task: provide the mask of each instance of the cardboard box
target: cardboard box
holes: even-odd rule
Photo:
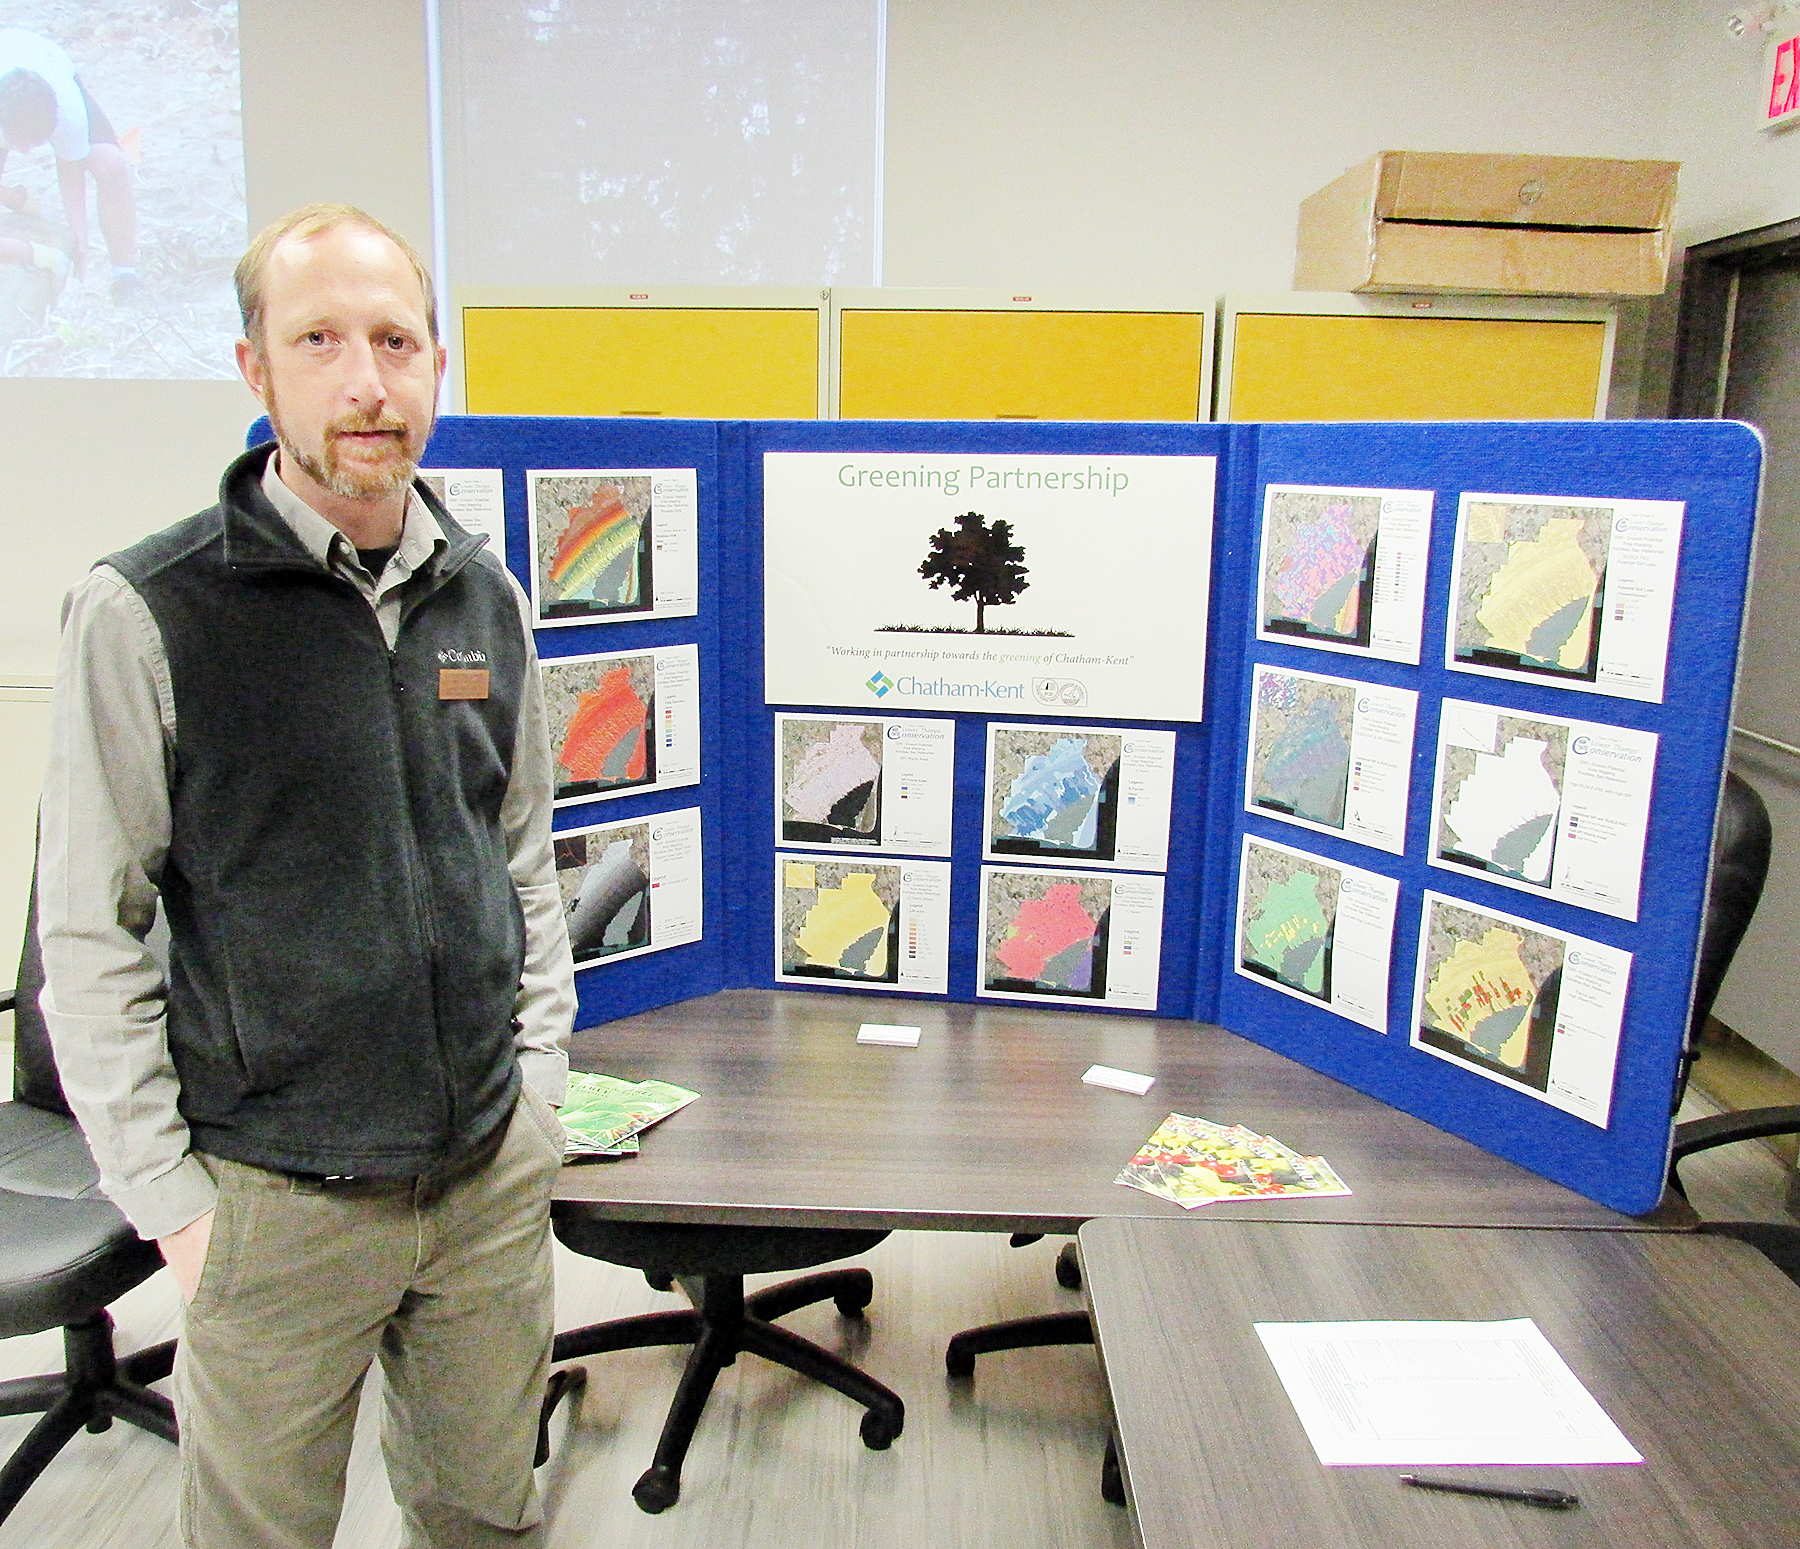
[[[1429,292],[1617,296],[1656,295],[1666,287],[1678,163],[1566,157],[1386,151],[1379,153],[1305,200],[1301,206],[1294,288],[1302,291]]]

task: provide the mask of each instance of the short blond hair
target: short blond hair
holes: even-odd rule
[[[368,213],[349,205],[320,202],[299,207],[265,226],[256,236],[236,266],[234,278],[244,334],[260,355],[264,348],[264,287],[268,262],[275,247],[290,235],[301,242],[348,224],[391,239],[407,259],[420,283],[432,344],[439,342],[434,283],[419,253],[404,237]]]

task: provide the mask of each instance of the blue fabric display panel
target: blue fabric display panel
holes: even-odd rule
[[[509,566],[531,588],[531,470],[695,469],[698,488],[698,607],[693,615],[550,624],[536,632],[542,661],[697,646],[700,783],[559,805],[557,833],[699,807],[705,844],[703,938],[578,969],[581,1026],[735,986],[871,989],[852,974],[805,980],[779,970],[778,853],[811,871],[924,856],[949,893],[944,999],[973,1002],[991,965],[981,923],[990,724],[1172,738],[1173,789],[1166,859],[1139,869],[1161,886],[1161,942],[1153,1006],[1105,1008],[1216,1022],[1614,1208],[1641,1214],[1660,1198],[1723,768],[1760,473],[1760,442],[1745,426],[1707,422],[1290,425],[689,422],[462,417],[439,422],[423,466],[502,471]],[[1198,720],[1034,713],[1031,701],[969,709],[905,699],[902,660],[925,640],[1004,642],[1005,636],[904,634],[892,656],[861,658],[829,704],[765,700],[765,613],[765,457],[797,453],[891,459],[1216,458],[1203,700]],[[950,724],[954,796],[943,848],[791,848],[777,804],[780,721]],[[822,526],[816,585],[838,585]],[[890,980],[893,1021],[919,997]],[[1410,608],[1411,642],[1380,638]],[[1130,545],[1129,525],[1093,541]]]
[[[730,892],[744,982],[768,987],[795,982],[776,977],[771,937],[775,917],[776,715],[784,711],[831,717],[883,714],[954,719],[954,793],[947,999],[975,1001],[982,948],[980,915],[987,732],[990,721],[1055,729],[1072,723],[1035,714],[1031,703],[979,713],[946,708],[887,710],[872,693],[855,703],[764,705],[763,564],[730,565],[725,602],[741,647],[733,650],[725,687],[728,702],[749,711],[740,783],[729,799],[744,815],[745,845],[733,847]],[[1023,456],[1066,456],[1103,468],[1108,457],[1217,457],[1222,481],[1230,427],[1154,425],[815,422],[749,425],[743,429],[745,557],[763,553],[764,456],[772,453],[947,454],[994,463]],[[1205,804],[1196,800],[1221,726],[1217,706],[1230,704],[1233,678],[1208,675],[1208,707],[1200,721],[1136,721],[1132,728],[1166,732],[1174,737],[1174,799],[1165,877],[1156,1015],[1193,1015],[1202,887],[1206,876]],[[1212,610],[1210,651],[1230,655],[1236,643],[1231,623]],[[979,491],[966,488],[944,511],[985,504]],[[966,645],[976,636],[898,636],[897,644],[946,639]],[[904,1022],[907,993],[894,994],[893,1019]],[[1128,545],[1129,537],[1101,532],[1093,541]],[[899,657],[872,664],[899,675]],[[818,586],[836,585],[821,559]],[[1215,523],[1223,514],[1223,487],[1215,493]],[[859,680],[872,663],[865,662],[851,676]],[[843,851],[813,860],[846,859]]]
[[[1236,972],[1237,918],[1228,907],[1204,933],[1195,1012],[1612,1207],[1634,1214],[1653,1209],[1662,1192],[1677,1066],[1686,1031],[1715,814],[1723,772],[1761,461],[1760,442],[1744,425],[1692,421],[1505,425],[1259,426],[1245,453],[1255,472],[1238,511],[1254,533],[1269,484],[1434,492],[1420,666],[1355,658],[1257,638],[1254,573],[1236,576],[1247,605],[1236,610],[1240,649],[1233,735],[1215,743],[1213,818],[1229,820],[1208,856],[1234,891],[1244,834],[1373,872],[1399,883],[1385,1035],[1302,998],[1275,992]],[[1569,689],[1553,679],[1497,678],[1445,668],[1455,610],[1453,563],[1460,496],[1466,492],[1685,503],[1661,702]],[[1654,767],[1636,920],[1491,881],[1486,874],[1429,866],[1440,715],[1445,701],[1480,702],[1528,726],[1569,719],[1656,736]],[[1506,918],[1630,953],[1629,974],[1605,1125],[1545,1101],[1528,1072],[1442,1059],[1412,1042],[1426,891],[1500,918],[1503,936],[1523,935]],[[1245,762],[1254,736],[1252,700],[1259,665],[1418,692],[1403,855],[1244,811]],[[1571,995],[1571,969],[1563,967],[1562,995]]]

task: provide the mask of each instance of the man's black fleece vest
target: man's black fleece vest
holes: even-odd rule
[[[523,961],[523,925],[500,818],[528,658],[517,606],[496,562],[434,505],[451,547],[408,586],[397,644],[390,653],[368,601],[314,560],[261,493],[267,447],[249,453],[226,472],[219,505],[108,559],[143,597],[160,631],[173,682],[177,741],[169,774],[173,838],[160,886],[174,941],[169,980],[168,1035],[194,1149],[271,1169],[326,1174],[413,1176],[479,1142],[509,1113],[519,1088],[511,1022]],[[491,694],[484,700],[439,700],[443,665],[487,667]]]

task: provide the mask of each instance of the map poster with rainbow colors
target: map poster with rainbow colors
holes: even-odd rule
[[[1236,972],[1281,992],[1318,1005],[1378,1033],[1386,1034],[1390,972],[1399,881],[1246,834],[1243,841],[1238,887]]]
[[[945,861],[890,861],[864,857],[829,859],[816,854],[775,856],[775,976],[779,983],[935,994],[947,994],[951,866]]]
[[[1684,513],[1684,502],[1464,493],[1458,511],[1446,665],[1456,670],[1661,704]]]
[[[531,548],[530,589],[536,625],[545,628],[698,614],[698,475],[695,469],[631,469],[623,470],[527,470]]]
[[[1434,496],[1430,491],[1371,490],[1271,484],[1265,490],[1259,573],[1258,638],[1416,665],[1420,662],[1425,591]]]
[[[1164,882],[1161,876],[983,867],[980,913],[981,960],[977,988],[978,996],[1081,1006],[1107,1006],[1154,1011],[1157,1002]]]
[[[1424,895],[1411,1045],[1606,1129],[1633,956],[1623,950],[1428,891]]]

